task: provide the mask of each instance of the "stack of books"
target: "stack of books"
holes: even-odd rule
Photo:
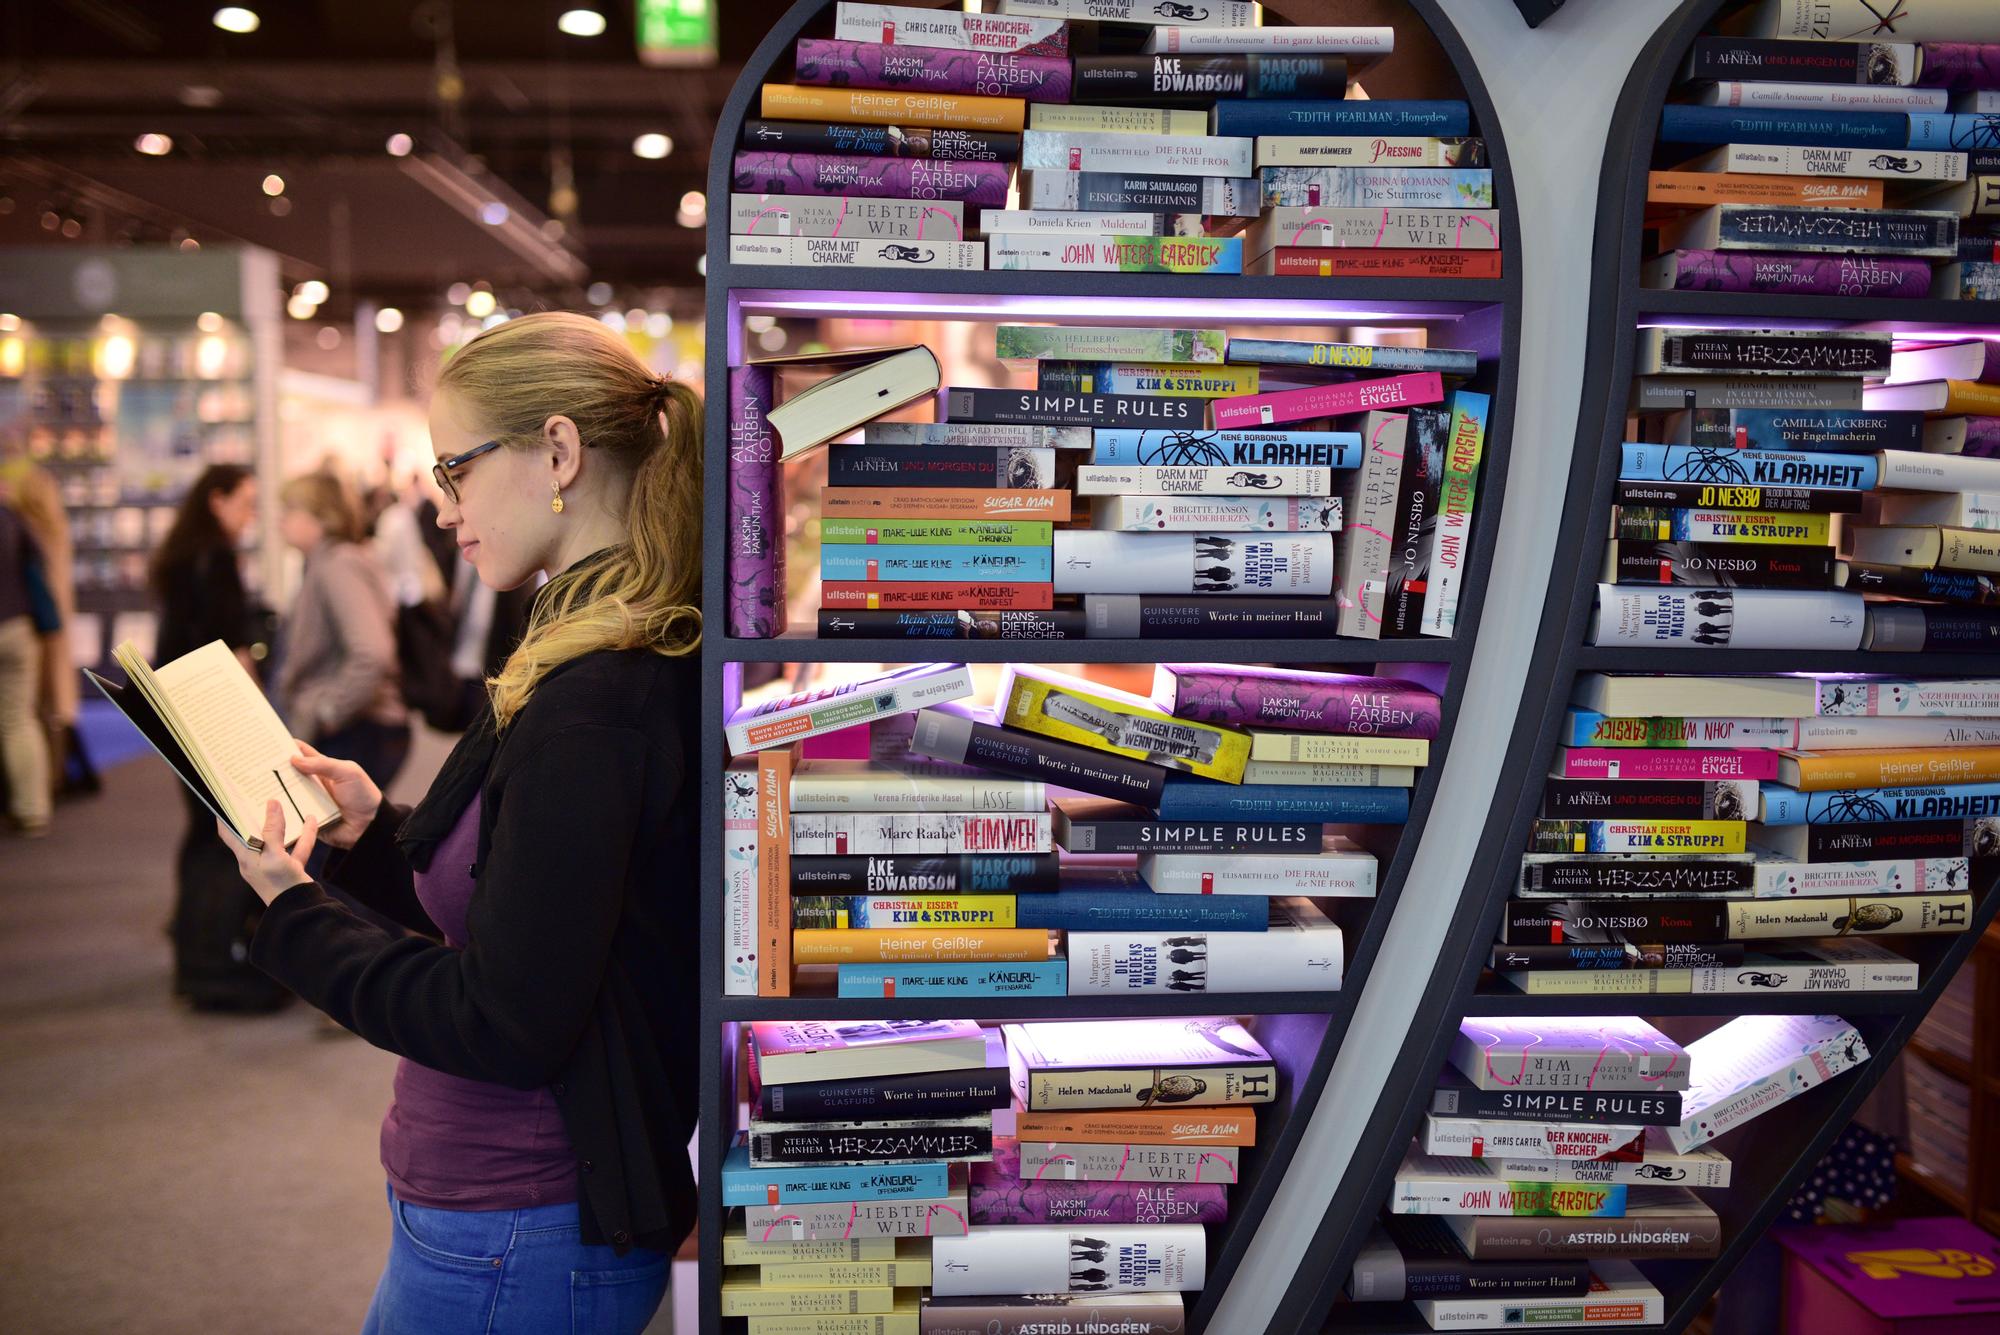
[[[932,1248],[968,1230],[967,1170],[994,1157],[996,1112],[1009,1104],[1008,1054],[999,1034],[965,1019],[758,1023],[750,1026],[748,1125],[724,1158],[721,1188],[731,1214],[723,1242],[722,1315],[748,1317],[750,1335],[780,1335],[835,1329],[825,1323],[846,1315],[867,1316],[866,1331],[916,1335],[919,1293],[935,1282]]]
[[[1587,674],[1580,678],[1515,898],[1509,901],[1490,963],[1499,976],[1529,993],[1588,994],[1908,991],[1919,986],[1919,965],[1867,937],[1963,933],[1973,920],[1975,860],[2000,849],[2000,682],[1839,677],[1687,677]]]
[[[1004,666],[989,708],[972,705],[972,675],[963,665],[935,664],[747,707],[728,720],[724,736],[737,757],[725,774],[725,980],[731,994],[789,995],[794,984],[847,996],[1106,995],[1338,990],[1343,966],[1342,933],[1316,900],[1373,898],[1378,870],[1370,827],[1399,828],[1409,812],[1409,789],[1439,727],[1439,697],[1423,686],[1391,679],[1241,666],[1159,665],[1151,698],[1042,667]]]
[[[1700,154],[1650,175],[1647,200],[1658,228],[1658,257],[1645,268],[1647,285],[1666,289],[1991,300],[2000,292],[2000,10],[1982,0],[1956,0],[1885,20],[1863,0],[1811,4],[1766,0],[1739,35],[1697,37],[1678,99],[1663,109],[1661,148]]]
[[[766,84],[732,164],[731,262],[801,266],[1341,276],[1498,277],[1499,222],[1485,150],[1463,100],[1371,100],[1350,79],[1353,67],[1394,51],[1393,27],[1264,27],[1249,0],[1216,0],[1197,6],[1118,0],[1004,0],[993,14],[841,1],[830,35],[798,38],[791,84]]]
[[[1594,643],[1915,652],[1978,651],[2000,640],[2000,367],[2000,359],[1984,341],[1933,342],[1874,331],[1641,329],[1638,368],[1593,634]]]
[[[1870,1055],[1859,1031],[1839,1017],[1751,1016],[1733,1020],[1684,1048],[1638,1017],[1610,1016],[1569,1019],[1464,1019],[1420,1134],[1401,1166],[1383,1220],[1356,1261],[1347,1294],[1360,1303],[1413,1300],[1432,1329],[1475,1329],[1504,1324],[1657,1325],[1664,1320],[1661,1293],[1638,1263],[1711,1259],[1721,1254],[1724,1230],[1716,1211],[1696,1192],[1730,1187],[1733,1164],[1710,1141],[1860,1065]]]

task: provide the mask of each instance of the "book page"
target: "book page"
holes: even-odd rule
[[[219,794],[247,837],[255,838],[263,826],[265,802],[278,800],[285,817],[285,840],[288,845],[302,830],[304,816],[317,816],[324,825],[338,810],[319,782],[294,770],[289,761],[298,752],[292,736],[258,686],[223,642],[216,641],[156,670],[154,675],[172,705],[177,730],[199,747],[200,757],[224,789]]]

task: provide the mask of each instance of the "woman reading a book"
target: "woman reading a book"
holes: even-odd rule
[[[295,768],[328,787],[342,819],[283,848],[281,814],[271,805],[261,853],[238,851],[242,873],[268,905],[252,946],[253,961],[346,1027],[402,1058],[380,1140],[393,1220],[391,1251],[364,1329],[372,1333],[525,1330],[641,1331],[665,1292],[670,1254],[692,1225],[695,1192],[685,1150],[696,1119],[697,968],[686,947],[696,909],[690,875],[697,847],[701,410],[692,390],[654,375],[601,323],[573,314],[537,314],[499,325],[473,340],[443,367],[429,417],[443,499],[438,519],[487,584],[506,591],[547,572],[524,638],[489,684],[490,702],[414,811],[394,810],[358,766],[302,749]],[[393,934],[352,914],[303,870],[316,836],[336,848],[326,880],[411,930]]]

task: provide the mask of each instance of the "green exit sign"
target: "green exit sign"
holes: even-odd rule
[[[702,65],[715,63],[717,57],[714,0],[637,0],[637,48],[642,63],[651,66]]]

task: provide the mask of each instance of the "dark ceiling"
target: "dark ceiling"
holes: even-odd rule
[[[704,188],[711,130],[742,62],[787,5],[781,0],[721,0],[717,66],[650,69],[638,60],[632,0],[596,0],[609,28],[595,39],[566,37],[555,26],[563,4],[534,0],[249,0],[263,22],[254,34],[226,34],[211,23],[215,0],[0,0],[0,237],[0,244],[60,240],[43,215],[77,219],[85,240],[250,240],[287,256],[288,275],[325,277],[354,294],[415,304],[455,280],[478,280],[573,301],[586,281],[607,280],[623,291],[695,285],[704,232],[675,221],[683,193]],[[675,146],[663,161],[634,156],[635,135],[667,133]],[[173,151],[157,159],[134,151],[135,136],[149,132],[172,136]],[[280,217],[259,185],[272,172],[286,180]],[[390,157],[384,143],[400,131],[416,141],[410,157]],[[479,209],[490,201],[509,205],[504,226],[482,224]],[[566,168],[574,184],[573,204],[556,188]]]

